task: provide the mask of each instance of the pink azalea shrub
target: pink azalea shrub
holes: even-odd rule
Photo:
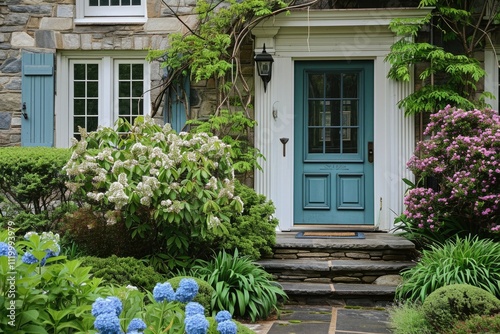
[[[404,202],[407,208],[405,214],[415,227],[437,233],[445,230],[451,234],[454,234],[446,224],[460,226],[461,231],[455,231],[489,236],[493,232],[500,232],[500,118],[497,112],[489,110],[481,110],[466,111],[448,106],[432,115],[424,134],[431,139],[417,143],[416,152],[407,165],[421,181],[428,177],[434,177],[438,185],[437,190],[420,186],[421,182],[407,193]]]

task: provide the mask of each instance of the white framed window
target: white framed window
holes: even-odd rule
[[[149,114],[150,110],[150,82],[149,63],[145,61],[145,54],[137,52],[135,57],[128,51],[127,55],[107,53],[103,54],[95,53],[82,55],[80,54],[58,55],[58,68],[62,70],[58,71],[57,84],[58,88],[56,99],[56,147],[69,147],[72,138],[80,138],[79,127],[85,128],[88,132],[96,130],[100,126],[114,126],[119,117],[132,123],[137,116]]]
[[[141,24],[145,23],[147,19],[146,0],[76,0],[76,15],[75,24]]]

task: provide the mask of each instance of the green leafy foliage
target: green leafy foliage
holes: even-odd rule
[[[215,289],[215,293],[212,298],[211,304],[213,313],[222,310],[226,310],[235,316],[244,317],[248,317],[253,321],[260,319],[265,319],[270,315],[272,311],[277,310],[279,298],[286,299],[286,294],[279,285],[271,281],[271,275],[255,263],[249,258],[244,256],[240,256],[236,249],[233,255],[227,253],[223,251],[219,252],[211,261],[206,261],[200,260],[193,268],[195,274],[209,283]]]
[[[190,131],[196,133],[207,133],[218,137],[225,143],[231,146],[231,156],[233,163],[233,167],[244,181],[256,169],[262,170],[261,166],[258,164],[257,159],[264,158],[260,151],[251,145],[250,135],[257,122],[247,117],[243,112],[231,112],[227,110],[221,110],[218,115],[211,115],[207,121],[195,120],[188,121],[187,123],[196,126]]]
[[[429,294],[442,287],[453,284],[471,284],[500,297],[500,267],[496,264],[500,263],[500,244],[491,240],[468,237],[462,239],[457,237],[453,240],[449,240],[442,245],[432,245],[429,250],[423,250],[421,259],[415,267],[402,272],[403,282],[396,291],[396,297],[400,299],[419,300],[424,301]]]
[[[479,91],[477,83],[484,77],[485,73],[474,53],[484,46],[489,34],[497,28],[493,23],[500,10],[500,6],[493,1],[474,2],[446,0],[423,0],[419,2],[421,7],[435,7],[431,14],[422,19],[396,19],[391,22],[390,29],[401,38],[391,46],[391,51],[385,59],[392,65],[387,77],[397,80],[409,82],[415,69],[419,72],[418,77],[421,81],[420,87],[413,93],[398,102],[398,106],[404,109],[407,115],[423,112],[434,112],[450,104],[465,109],[481,108],[485,106],[484,97],[492,97],[491,93]],[[430,35],[441,32],[444,41],[442,45],[433,45],[424,41],[420,32],[424,26],[431,27]],[[486,16],[487,11],[492,15]]]
[[[211,315],[211,303],[212,297],[215,292],[214,288],[210,284],[203,280],[199,278],[188,276],[177,276],[168,280],[174,290],[178,288],[180,281],[184,278],[190,278],[195,280],[198,285],[199,289],[197,294],[193,301],[200,303],[204,307],[205,311],[205,315]]]
[[[86,257],[79,258],[83,266],[88,266],[92,268],[90,272],[94,277],[102,278],[106,284],[121,285],[125,286],[129,285],[134,286],[144,291],[151,290],[153,289],[157,282],[160,282],[164,280],[163,276],[155,271],[152,267],[148,266],[143,262],[131,257],[121,258],[114,255],[108,258]]]
[[[480,288],[471,285],[463,284],[452,284],[438,289],[429,295],[425,300],[422,306],[422,309],[427,320],[433,325],[435,329],[440,330],[451,328],[456,321],[465,320],[470,317],[476,315],[492,315],[500,312],[500,300],[490,293]]]
[[[276,241],[276,228],[278,224],[278,220],[274,217],[275,208],[272,202],[266,200],[266,196],[255,193],[255,190],[235,181],[235,192],[242,200],[244,204],[244,209],[241,215],[231,215],[230,221],[227,225],[228,234],[221,236],[214,236],[212,248],[217,250],[224,249],[230,251],[237,249],[241,255],[246,255],[255,260],[257,260],[265,256],[272,255],[272,248]]]
[[[16,243],[12,230],[1,230],[0,235],[0,240],[15,246],[18,257],[0,256],[0,321],[0,327],[7,333],[69,333],[73,330],[86,332],[92,328],[92,320],[89,312],[93,301],[104,291],[99,278],[91,278],[90,267],[83,267],[80,261],[66,261],[65,257],[59,256],[49,258],[43,266],[41,262],[29,264],[22,261],[21,255],[28,251],[40,260],[46,255],[46,249],[54,247],[53,241],[47,240],[34,236],[28,240]]]
[[[153,50],[149,52],[147,59],[151,60],[160,59],[163,67],[168,68],[169,76],[165,83],[164,90],[178,82],[189,73],[194,81],[207,80],[213,80],[217,90],[216,113],[224,106],[223,110],[238,106],[248,115],[250,111],[252,102],[252,86],[247,83],[248,78],[243,69],[240,54],[241,46],[248,41],[252,28],[262,20],[278,13],[287,11],[289,4],[293,4],[293,1],[274,0],[251,0],[243,1],[231,0],[223,2],[214,2],[207,0],[197,0],[195,10],[199,25],[189,28],[189,33],[175,33],[169,35],[169,46],[167,50]],[[152,109],[157,110],[160,106],[162,101],[156,101]],[[308,4],[296,5],[296,7],[307,6]],[[170,7],[171,12],[175,14],[175,9]]]
[[[48,214],[53,208],[54,202],[64,203],[68,200],[67,195],[67,189],[65,185],[66,177],[62,171],[63,167],[71,155],[70,150],[44,147],[8,147],[0,149],[0,194],[3,202],[9,204],[14,207],[15,212],[19,210],[29,213],[41,214],[44,213]],[[2,206],[2,210],[5,210],[5,206]],[[10,214],[7,212],[2,215]]]

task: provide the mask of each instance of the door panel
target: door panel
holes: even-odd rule
[[[294,206],[294,224],[373,224],[373,163],[367,160],[368,143],[373,142],[373,61],[361,61],[303,62],[297,61],[295,65],[295,117]]]

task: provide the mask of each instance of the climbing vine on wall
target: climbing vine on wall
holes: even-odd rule
[[[193,27],[185,26],[189,32],[184,34],[178,33],[169,35],[170,43],[167,50],[155,50],[149,51],[148,60],[160,59],[163,67],[167,68],[168,76],[161,85],[164,91],[184,78],[188,74],[192,81],[214,80],[217,91],[217,104],[215,111],[216,116],[222,109],[231,110],[237,107],[248,116],[252,103],[252,95],[251,88],[242,70],[241,61],[241,49],[243,44],[248,41],[253,27],[263,20],[295,8],[306,7],[314,4],[317,0],[295,4],[295,0],[252,0],[238,1],[234,0],[224,1],[200,0],[196,1],[197,24]],[[158,98],[153,103],[153,115],[157,112],[162,102],[163,94],[159,94]],[[164,5],[170,9],[173,15],[177,15],[173,9],[163,0]]]

